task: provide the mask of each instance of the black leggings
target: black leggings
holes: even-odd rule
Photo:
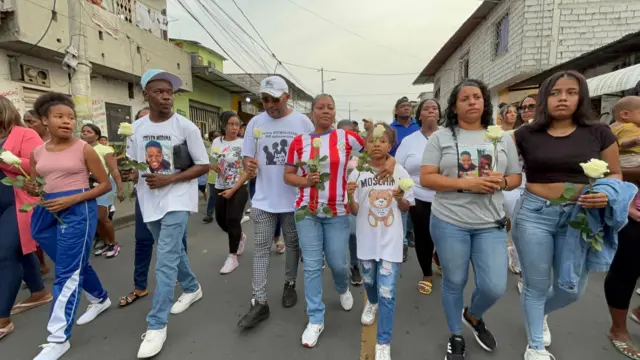
[[[430,232],[431,203],[415,199],[416,204],[410,208],[410,214],[413,224],[415,243],[415,251],[424,277],[428,277],[433,276],[432,265],[432,260],[434,249],[434,244]]]
[[[225,190],[215,189],[216,202],[215,207],[215,215],[216,221],[220,228],[228,234],[229,250],[229,254],[235,254],[238,249],[242,234],[241,220],[242,220],[245,205],[248,199],[248,193],[245,185],[237,190],[231,198],[227,199],[219,194]]]
[[[630,303],[637,281],[640,276],[640,261],[638,261],[638,254],[640,254],[640,223],[630,218],[629,223],[618,233],[618,248],[604,283],[605,296],[608,306],[614,309],[625,310],[629,308]]]

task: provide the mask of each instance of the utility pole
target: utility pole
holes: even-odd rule
[[[325,85],[324,78],[324,72],[323,68],[320,69],[321,77],[321,93],[324,94],[324,83]]]
[[[85,122],[92,121],[91,72],[91,65],[87,57],[87,39],[85,31],[86,28],[82,21],[84,13],[81,1],[73,0],[67,1],[68,7],[68,29],[70,38],[69,45],[67,49],[67,55],[63,64],[71,76],[70,85],[72,98],[76,108],[76,127],[74,134],[79,135],[81,129]]]

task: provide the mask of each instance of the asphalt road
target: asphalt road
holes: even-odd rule
[[[351,288],[356,300],[354,308],[349,314],[341,310],[337,296],[332,287],[328,269],[324,276],[325,301],[327,308],[324,331],[315,349],[302,348],[299,340],[306,323],[301,265],[299,271],[299,302],[294,308],[285,309],[279,304],[283,283],[284,256],[273,253],[269,275],[271,318],[252,331],[240,331],[236,326],[237,321],[248,310],[251,291],[252,222],[244,223],[249,239],[245,255],[240,258],[241,265],[234,273],[224,276],[219,274],[227,249],[226,235],[214,224],[201,224],[200,215],[191,217],[188,235],[191,265],[204,290],[204,297],[183,314],[170,317],[167,341],[157,360],[179,360],[206,359],[222,360],[259,359],[272,360],[281,359],[336,360],[359,359],[361,339],[360,315],[363,305],[363,291],[361,287]],[[127,294],[132,288],[133,253],[134,249],[133,227],[119,229],[116,235],[123,249],[116,259],[95,258],[91,260],[113,302],[112,308],[87,325],[74,327],[71,350],[62,358],[66,360],[107,360],[134,359],[146,326],[145,318],[151,306],[151,295],[126,308],[118,309],[117,304],[118,297]],[[433,292],[429,297],[419,294],[415,288],[420,272],[414,253],[403,267],[398,289],[392,356],[395,360],[444,359],[448,335],[441,303],[440,279],[436,277]],[[549,350],[560,360],[623,360],[612,347],[606,336],[610,323],[603,293],[603,274],[593,274],[585,298],[578,303],[551,316],[549,322],[553,336],[553,345]],[[485,360],[492,359],[511,360],[522,359],[526,341],[515,278],[511,276],[508,293],[485,317],[486,324],[495,334],[500,348],[493,354],[486,353],[475,342],[471,333],[465,329],[469,360]],[[45,306],[13,317],[17,331],[0,341],[0,360],[31,360],[39,351],[38,345],[46,342],[46,325],[49,308]],[[637,337],[640,329],[631,321],[630,330]],[[467,301],[473,288],[471,281],[467,288]],[[87,305],[84,298],[79,311],[84,311]],[[154,287],[153,272],[150,277],[150,289]],[[18,299],[29,296],[23,289]],[[633,304],[640,304],[640,298],[634,297]]]

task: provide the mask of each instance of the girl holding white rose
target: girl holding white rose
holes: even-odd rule
[[[394,321],[396,290],[396,284],[403,258],[404,227],[402,223],[401,212],[407,212],[415,203],[412,187],[413,183],[410,176],[402,166],[395,164],[394,175],[391,179],[376,179],[374,172],[383,168],[387,157],[395,142],[396,134],[387,124],[378,124],[368,132],[366,150],[369,157],[368,164],[374,171],[361,171],[357,168],[350,174],[347,189],[349,197],[349,206],[356,219],[357,252],[362,266],[362,272],[367,299],[361,318],[362,324],[366,326],[372,325],[378,316],[375,360],[391,360],[390,349]]]
[[[445,113],[445,128],[433,133],[424,151],[420,173],[420,185],[436,191],[431,211],[430,230],[443,270],[443,284],[442,288],[443,304],[450,334],[446,360],[464,360],[467,346],[461,332],[463,322],[472,330],[476,339],[482,348],[490,352],[496,350],[497,342],[485,325],[483,316],[505,292],[507,283],[507,242],[503,190],[512,190],[518,187],[521,181],[521,168],[512,138],[505,135],[500,126],[492,126],[492,107],[489,92],[485,84],[477,80],[466,80],[456,86],[450,95]],[[464,308],[464,289],[467,283],[470,261],[474,269],[476,286],[469,307]]]
[[[523,159],[527,180],[526,189],[519,201],[514,213],[513,237],[521,263],[524,285],[521,297],[528,339],[528,345],[524,356],[524,360],[549,360],[554,357],[544,349],[551,344],[551,335],[546,320],[546,315],[575,302],[584,291],[587,283],[587,270],[582,272],[576,291],[571,293],[559,285],[559,275],[563,269],[561,262],[563,251],[572,242],[567,236],[569,228],[568,222],[577,204],[585,209],[606,207],[608,203],[607,195],[600,193],[580,195],[591,179],[605,177],[620,179],[621,175],[616,138],[606,124],[589,124],[593,118],[587,83],[582,75],[573,70],[554,74],[542,83],[538,97],[538,103],[534,123],[520,128],[515,132],[515,139],[519,152]],[[602,166],[584,169],[579,164],[586,163],[591,159],[600,159],[607,163]]]
[[[349,211],[346,199],[347,167],[350,155],[363,150],[364,140],[354,132],[333,128],[336,113],[334,99],[329,95],[323,94],[315,97],[312,103],[312,113],[315,129],[313,133],[295,136],[289,148],[284,176],[285,183],[298,188],[295,202],[296,214],[296,225],[303,257],[305,292],[309,322],[302,336],[302,344],[307,347],[315,346],[324,328],[324,318],[325,306],[322,300],[322,279],[323,253],[332,272],[335,287],[343,310],[350,311],[353,305],[353,298],[349,290],[349,267],[347,256],[350,232]],[[396,161],[390,160],[394,165]]]

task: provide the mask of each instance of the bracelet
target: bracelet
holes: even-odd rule
[[[507,178],[505,177],[503,177],[504,182],[504,186],[503,190],[507,190],[508,186]]]

